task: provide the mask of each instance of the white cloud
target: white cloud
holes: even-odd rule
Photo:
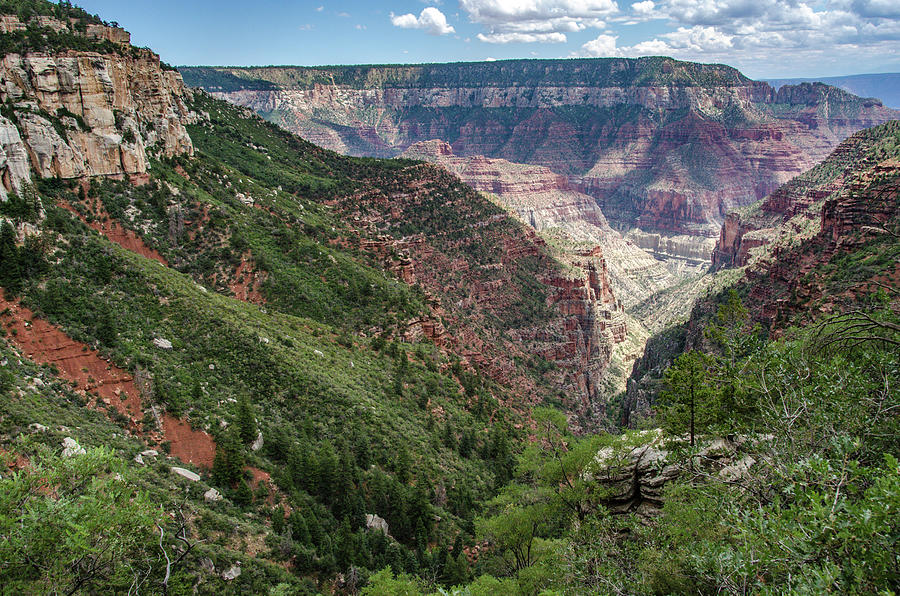
[[[654,13],[655,3],[651,0],[646,0],[632,4],[631,9],[632,7],[633,12],[640,16],[645,17],[650,16]]]
[[[411,13],[400,15],[395,15],[391,13],[390,18],[393,25],[400,28],[419,29],[425,30],[432,35],[443,35],[454,33],[455,29],[447,23],[446,17],[441,11],[434,7],[428,7],[422,10],[418,17]]]
[[[468,13],[473,22],[490,24],[503,23],[515,21],[544,20],[563,17],[576,18],[602,18],[617,12],[617,6],[614,0],[527,0],[523,1],[507,0],[460,0],[460,7]]]
[[[503,44],[516,42],[523,43],[564,43],[568,40],[565,34],[556,32],[546,33],[524,33],[511,32],[507,33],[491,33],[486,35],[480,33],[476,36],[478,40],[487,43]]]
[[[324,5],[320,5],[315,9],[317,12],[321,12],[324,11]]]
[[[876,59],[900,69],[900,0],[639,0],[624,14],[609,16],[607,20],[616,26],[653,19],[666,19],[670,31],[620,46],[617,31],[608,30],[585,44],[573,56],[618,56],[669,55],[679,59],[722,62],[755,72],[799,74],[804,69],[852,72],[863,70]],[[845,64],[837,71],[836,64]]]
[[[895,0],[854,0],[851,5],[853,12],[863,17],[886,18],[900,18],[900,3]]]
[[[591,57],[613,57],[620,56],[621,52],[616,46],[617,36],[602,34],[595,39],[584,44],[582,47],[583,55]]]
[[[306,23],[308,24],[303,24],[298,27],[299,30],[304,31],[308,31],[313,29],[313,25]]]
[[[605,28],[605,19],[619,11],[615,0],[460,0],[460,6],[471,22],[486,27],[486,32],[478,35],[479,40],[490,43],[508,43],[514,41],[526,42],[555,43],[568,41],[566,34],[581,31],[587,28]]]
[[[675,32],[664,35],[671,48],[699,53],[726,50],[733,47],[733,41],[734,37],[724,33],[716,28],[704,26],[695,26],[690,28],[679,27]]]

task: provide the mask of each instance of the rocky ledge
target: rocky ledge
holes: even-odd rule
[[[31,172],[41,178],[78,178],[88,176],[142,176],[147,173],[149,153],[167,156],[193,153],[193,145],[184,125],[197,118],[186,106],[187,91],[178,72],[163,67],[158,56],[149,51],[133,48],[131,52],[108,54],[68,50],[55,53],[6,54],[0,61],[0,100],[4,105],[0,119],[0,174],[4,192],[19,192],[31,179]]]

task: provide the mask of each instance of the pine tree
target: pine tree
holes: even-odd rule
[[[250,444],[257,438],[257,428],[256,421],[252,405],[249,396],[245,393],[241,393],[238,397],[236,407],[236,423],[241,441],[245,444]]]
[[[239,439],[233,426],[222,434],[217,441],[212,473],[213,479],[216,484],[223,487],[229,487],[234,485],[242,478],[244,459]]]
[[[18,250],[16,246],[16,234],[14,229],[8,221],[4,220],[0,229],[0,286],[5,288],[14,292],[19,289],[21,281],[21,274]]]
[[[690,351],[680,355],[675,362],[665,373],[664,382],[666,389],[662,394],[659,406],[660,416],[664,424],[669,430],[677,432],[689,431],[691,447],[695,444],[695,436],[697,432],[707,430],[711,418],[715,415],[716,405],[716,391],[710,386],[707,371],[710,364],[709,357],[698,351]]]

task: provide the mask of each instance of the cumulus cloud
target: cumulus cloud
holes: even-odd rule
[[[655,6],[655,3],[651,0],[646,0],[639,2],[637,2],[631,5],[632,11],[639,16],[646,17],[653,15]]]
[[[567,41],[567,33],[574,33],[589,28],[605,28],[605,18],[618,12],[618,7],[615,0],[460,0],[460,7],[467,15],[471,22],[485,27],[487,31],[476,36],[483,42],[494,43],[526,42],[531,43],[557,43]]]
[[[742,68],[765,69],[771,73],[795,69],[803,63],[817,69],[843,63],[847,72],[859,69],[861,64],[871,64],[873,57],[886,56],[900,67],[900,0],[639,0],[626,13],[610,17],[608,21],[616,25],[664,18],[671,30],[621,46],[616,32],[608,30],[580,47],[577,56],[616,56],[669,55],[680,59],[725,62]]]
[[[391,13],[390,18],[393,25],[400,28],[421,29],[426,31],[432,35],[444,35],[454,33],[455,29],[447,23],[446,17],[441,11],[434,7],[428,7],[422,10],[418,17],[411,13],[400,15],[395,15]]]
[[[592,57],[615,57],[621,55],[621,51],[617,48],[616,44],[618,36],[602,34],[595,39],[584,44],[582,48],[584,55]]]

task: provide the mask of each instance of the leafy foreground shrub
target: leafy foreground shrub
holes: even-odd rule
[[[152,535],[162,513],[132,481],[126,465],[109,450],[97,448],[69,458],[53,454],[44,446],[30,459],[19,458],[19,469],[0,478],[0,580],[4,593],[82,593],[127,591],[145,581],[149,569],[158,568],[162,554]]]
[[[639,447],[652,433],[577,438],[568,433],[563,417],[550,411],[536,411],[535,443],[521,454],[513,481],[486,505],[485,516],[477,519],[477,539],[484,548],[473,571],[478,581],[451,589],[454,594],[494,593],[527,595],[572,594],[896,594],[900,586],[900,437],[898,387],[900,383],[900,356],[894,348],[900,328],[897,313],[882,301],[867,312],[867,328],[845,314],[769,343],[738,333],[744,315],[734,298],[721,311],[733,313],[734,326],[721,316],[708,328],[708,353],[690,356],[706,363],[701,372],[690,361],[673,364],[691,375],[667,376],[669,396],[659,409],[671,443],[658,445],[669,452],[665,465],[678,466],[679,475],[666,483],[661,511],[611,514],[616,498],[595,468],[595,453],[614,446]],[[425,594],[435,590],[417,578],[384,570],[372,576],[364,593],[374,595]],[[741,446],[744,472],[724,475],[705,464],[713,439],[731,434]],[[695,445],[690,446],[690,418],[694,418]],[[689,408],[693,387],[694,416]]]

